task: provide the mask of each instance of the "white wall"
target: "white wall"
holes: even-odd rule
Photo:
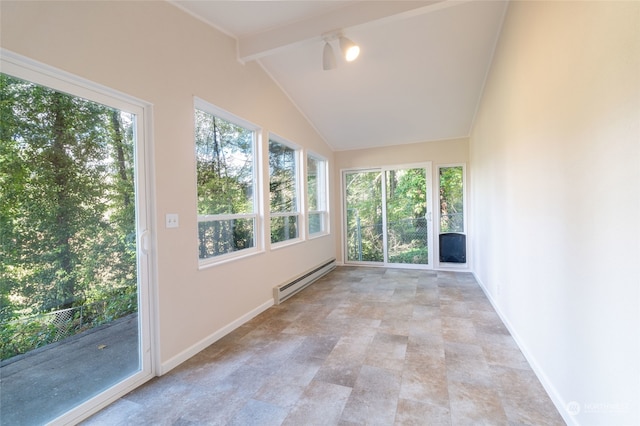
[[[511,2],[470,141],[470,153],[475,262],[472,267],[569,423],[614,425],[639,424],[640,378],[640,145],[640,2]]]
[[[332,235],[249,258],[202,270],[198,270],[197,249],[195,160],[193,136],[193,97],[197,96],[263,128],[263,147],[267,142],[267,132],[271,131],[333,161],[332,151],[281,91],[256,63],[242,65],[237,61],[234,41],[164,1],[136,2],[19,2],[1,1],[1,46],[6,49],[144,100],[153,104],[153,150],[155,171],[158,275],[155,285],[158,297],[159,356],[161,371],[166,371],[192,354],[228,325],[257,309],[265,308],[272,299],[272,287],[300,274],[334,255],[335,240]],[[181,221],[179,229],[165,229],[163,224],[165,213],[178,213]],[[265,160],[265,178],[268,174],[268,164]],[[263,189],[268,192],[268,183],[265,179]]]

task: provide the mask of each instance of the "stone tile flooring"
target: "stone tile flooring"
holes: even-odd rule
[[[117,401],[85,422],[89,425],[369,425],[454,425],[477,424],[504,425],[563,425],[562,419],[513,340],[471,274],[462,273],[354,267],[340,267],[291,299],[266,311],[162,377],[156,378]]]

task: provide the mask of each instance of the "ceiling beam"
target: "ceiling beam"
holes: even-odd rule
[[[258,59],[274,53],[282,49],[315,40],[322,40],[322,34],[359,27],[366,25],[411,17],[465,2],[453,0],[432,0],[428,1],[361,1],[353,2],[341,8],[316,16],[238,39],[238,57],[241,62],[246,62]]]

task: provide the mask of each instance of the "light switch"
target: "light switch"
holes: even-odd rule
[[[166,228],[178,228],[179,226],[179,215],[177,214],[166,214]]]

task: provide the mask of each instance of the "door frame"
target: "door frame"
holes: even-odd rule
[[[342,262],[346,265],[354,265],[397,268],[414,269],[434,269],[434,246],[435,242],[434,237],[433,210],[433,190],[434,186],[432,168],[432,161],[401,164],[397,165],[388,165],[376,167],[355,168],[341,169],[340,178],[341,189],[342,241]],[[415,168],[421,168],[425,169],[426,179],[426,208],[427,230],[428,264],[388,263],[387,233],[386,182],[386,172],[390,170],[417,169]],[[348,173],[367,172],[371,172],[380,171],[383,175],[381,193],[383,199],[382,208],[383,234],[383,262],[363,261],[352,261],[348,260],[347,251],[347,216],[346,183],[346,176]]]
[[[137,262],[139,351],[140,369],[120,382],[73,408],[50,422],[51,425],[77,423],[97,412],[127,393],[153,378],[157,372],[158,361],[157,328],[152,325],[157,323],[156,264],[155,224],[153,214],[155,203],[153,181],[152,142],[152,105],[144,101],[42,63],[4,49],[0,48],[0,62],[3,73],[56,90],[135,114],[136,118],[136,133],[134,178],[136,205],[136,232]]]
[[[469,207],[467,191],[468,190],[467,171],[467,163],[463,162],[454,162],[450,163],[439,163],[434,166],[434,204],[439,206],[434,214],[435,221],[434,228],[434,237],[438,237],[435,243],[434,252],[437,269],[442,270],[467,270],[471,264],[470,259],[471,252],[470,249],[468,214]],[[456,263],[440,262],[440,250],[439,237],[442,232],[441,227],[440,192],[440,168],[462,167],[462,180],[463,186],[462,190],[463,198],[463,232],[459,233],[465,235],[466,239],[466,263]]]

